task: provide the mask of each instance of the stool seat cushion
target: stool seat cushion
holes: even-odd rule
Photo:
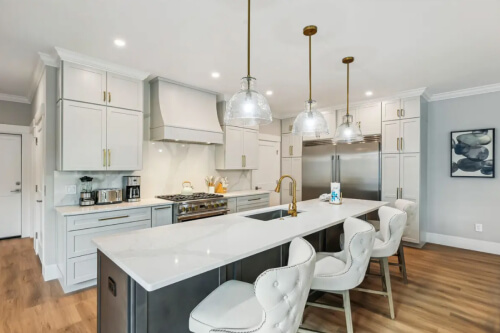
[[[341,260],[336,258],[332,255],[327,253],[317,253],[317,258],[316,265],[314,273],[315,276],[322,275],[334,275],[343,272],[345,268],[346,263]]]
[[[189,322],[190,331],[200,333],[208,333],[213,329],[225,328],[236,330],[257,330],[263,323],[265,314],[255,295],[254,285],[238,281],[232,280],[223,284],[208,296],[195,308],[191,314]]]

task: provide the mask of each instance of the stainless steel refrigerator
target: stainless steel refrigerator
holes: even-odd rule
[[[330,193],[330,186],[331,182],[337,182],[341,183],[341,191],[344,198],[351,198],[373,200],[380,200],[381,196],[381,148],[378,139],[376,141],[370,142],[347,144],[333,144],[331,140],[327,140],[307,141],[303,143],[302,174],[303,200],[318,198],[321,194]]]

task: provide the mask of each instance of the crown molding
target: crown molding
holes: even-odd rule
[[[0,93],[0,100],[3,101],[14,102],[19,103],[30,104],[30,100],[27,98],[23,96]]]
[[[470,96],[489,93],[496,92],[500,92],[500,83],[488,85],[482,86],[465,89],[442,93],[432,95],[429,101],[433,102],[438,101],[450,99]]]
[[[115,63],[88,56],[72,51],[64,49],[59,47],[55,47],[56,51],[58,55],[61,60],[88,66],[126,76],[141,80],[145,80],[150,74],[149,72],[142,71],[134,69],[129,67],[116,64]]]
[[[35,69],[33,73],[30,85],[27,96],[29,103],[31,103],[39,84],[42,77],[45,71],[45,66],[55,67],[59,67],[59,63],[57,57],[44,53],[38,51],[39,57]]]

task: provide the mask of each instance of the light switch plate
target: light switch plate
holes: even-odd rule
[[[482,224],[475,224],[475,231],[477,232],[481,232],[483,231],[483,227]]]
[[[76,194],[76,185],[67,185],[66,187],[65,185],[66,194]]]

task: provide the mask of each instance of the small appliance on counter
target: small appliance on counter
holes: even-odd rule
[[[122,189],[99,189],[101,190],[97,190],[93,191],[93,196],[96,204],[98,205],[113,204],[121,203],[122,201]]]
[[[92,195],[92,184],[93,178],[91,177],[85,176],[80,178],[81,184],[81,189],[79,203],[80,206],[92,206],[96,203],[95,202]]]
[[[194,187],[192,185],[190,181],[184,181],[182,184],[181,196],[182,195],[193,195],[194,191]]]
[[[141,196],[140,195],[140,190],[141,180],[140,176],[124,176],[123,178],[123,182],[124,200],[128,202],[136,202],[140,201]]]

